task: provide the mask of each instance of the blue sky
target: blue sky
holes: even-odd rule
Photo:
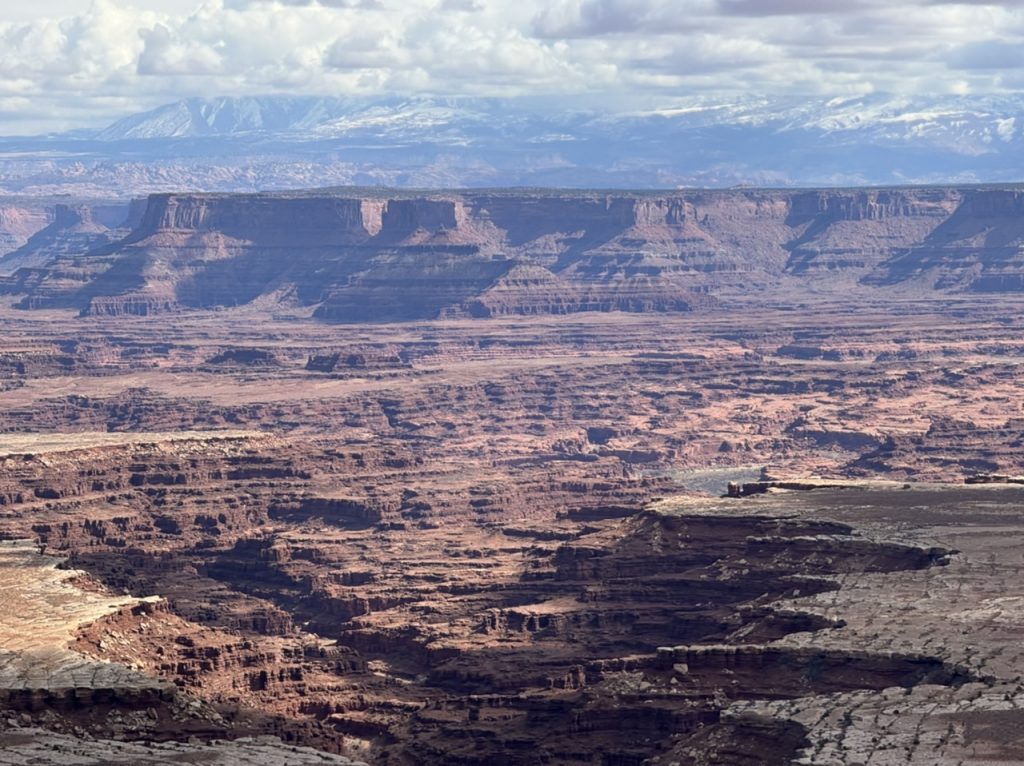
[[[394,94],[499,96],[550,95],[598,99],[607,104],[668,101],[681,96],[754,94],[851,96],[881,91],[911,95],[1010,93],[1024,91],[1024,0],[997,3],[918,0],[896,3],[877,0],[289,0],[34,0],[0,5],[0,135],[103,125],[123,115],[187,96],[249,95],[285,92],[323,95]]]

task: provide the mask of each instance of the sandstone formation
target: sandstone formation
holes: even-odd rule
[[[0,655],[0,706],[30,709],[101,705],[115,702],[130,706],[147,707],[160,704],[172,695],[164,684],[121,665],[96,662],[70,651],[67,647],[79,626],[103,617],[119,608],[145,609],[149,602],[130,599],[116,600],[84,592],[67,583],[75,573],[55,571],[58,559],[43,557],[34,541],[0,542],[0,599],[5,606],[0,618],[0,639],[3,649]]]
[[[0,257],[22,246],[36,233],[51,223],[54,214],[48,205],[39,203],[35,201],[26,200],[24,201],[6,201],[0,205]]]
[[[0,284],[4,291],[20,296],[22,308],[73,307],[86,314],[131,315],[251,304],[312,308],[316,317],[331,322],[398,321],[454,316],[488,317],[597,311],[675,312],[707,309],[718,302],[826,291],[841,295],[850,287],[887,296],[894,285],[908,291],[1018,292],[1021,191],[1010,187],[800,191],[698,191],[673,193],[509,192],[359,195],[348,192],[259,195],[155,195],[135,215],[137,225],[125,238],[101,247],[113,234],[77,209],[61,206],[55,222],[7,260],[13,273]]]
[[[756,643],[834,624],[767,606],[776,599],[835,589],[835,574],[923,569],[947,563],[952,551],[862,538],[847,524],[774,514],[736,515],[725,509],[642,513],[628,518],[476,527],[420,524],[414,535],[385,508],[369,517],[351,501],[285,501],[295,482],[325,482],[286,456],[268,460],[274,449],[262,436],[161,440],[154,435],[136,444],[41,452],[6,472],[29,496],[7,496],[3,534],[30,533],[111,588],[162,593],[167,602],[101,616],[80,636],[75,649],[147,670],[214,705],[214,732],[232,728],[225,716],[238,705],[279,716],[271,731],[327,749],[370,748],[376,757],[415,762],[516,763],[515,750],[544,748],[558,761],[589,761],[596,747],[628,759],[646,758],[667,748],[665,721],[680,735],[720,719],[723,666],[717,655],[691,650],[669,656],[658,647],[679,644],[735,644],[726,666],[737,687],[726,695],[747,699],[933,683],[961,685],[974,678],[968,669],[929,655],[863,654],[770,650]],[[7,704],[37,725],[38,702],[25,706],[13,697]],[[740,681],[738,657],[750,655],[756,673]],[[622,739],[623,716],[647,744]],[[796,670],[805,663],[835,665],[837,671]],[[472,740],[451,739],[451,726],[467,729]],[[66,485],[45,487],[38,482],[58,476]],[[31,558],[19,571],[32,577]],[[88,484],[75,483],[75,465]]]
[[[131,217],[131,207],[125,204],[87,205],[77,205],[57,204],[54,209],[53,223],[34,233],[21,247],[0,255],[0,272],[10,274],[22,269],[41,268],[60,256],[77,256],[118,240],[130,231]]]
[[[207,727],[198,737],[235,738],[265,720],[265,730],[305,745],[358,755],[376,763],[591,763],[610,756],[628,762],[789,763],[825,748],[859,763],[877,741],[915,763],[945,762],[986,741],[986,734],[939,736],[944,728],[928,707],[937,694],[957,720],[995,720],[1008,701],[1015,705],[1014,661],[999,638],[1014,635],[1006,580],[1016,559],[993,569],[989,556],[993,540],[1018,523],[1019,486],[917,486],[911,490],[848,482],[842,487],[714,501],[695,497],[660,501],[626,519],[467,525],[420,525],[413,535],[399,522],[351,525],[326,502],[298,516],[257,510],[302,472],[271,466],[250,449],[250,467],[233,477],[213,472],[169,483],[130,481],[135,516],[103,517],[107,500],[69,493],[64,499],[9,502],[4,534],[30,530],[108,587],[168,595],[148,608],[123,608],[81,630],[74,650],[136,667],[180,690],[161,693],[171,704],[180,693],[195,697]],[[157,738],[166,728],[134,723],[124,682],[114,698],[121,713],[99,720],[59,708],[48,698],[29,704],[8,698],[13,752],[39,740],[57,748],[38,726]],[[947,614],[999,602],[990,640],[979,655],[975,638],[948,630]],[[215,465],[239,465],[230,441],[197,437],[165,444],[168,453]],[[130,449],[139,470],[156,440],[123,447],[97,447],[101,453],[45,452],[47,460],[102,466],[102,450]],[[220,487],[253,504],[228,514],[230,495],[222,495],[221,511],[204,507]],[[36,576],[27,546],[10,548],[23,558],[19,580]],[[902,629],[878,628],[880,598]],[[959,525],[969,517],[976,525],[969,545]],[[151,486],[178,486],[177,493],[152,493]],[[52,523],[73,513],[82,526]],[[205,482],[207,492],[188,491],[191,480]],[[898,600],[881,596],[900,582]],[[972,583],[965,592],[942,585]],[[895,725],[913,716],[917,728]]]

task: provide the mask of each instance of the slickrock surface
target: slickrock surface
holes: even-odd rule
[[[1024,687],[1021,683],[1024,662],[1018,637],[1024,626],[1024,552],[1018,542],[1024,497],[1020,486],[990,484],[964,487],[918,484],[907,490],[868,488],[771,493],[735,501],[743,514],[765,514],[781,508],[796,516],[814,515],[856,524],[864,534],[923,546],[937,542],[957,550],[945,566],[904,572],[897,578],[868,573],[844,573],[837,578],[838,589],[788,601],[788,608],[843,623],[842,629],[816,633],[793,633],[775,642],[776,647],[860,651],[881,656],[890,653],[923,653],[967,669],[975,680],[959,686],[941,688],[930,684],[869,694],[862,691],[810,696],[800,700],[743,702],[726,709],[726,721],[741,722],[750,714],[800,722],[809,740],[794,762],[805,764],[973,764],[1016,763],[1024,759],[1024,745],[1017,733],[1024,708]],[[680,763],[718,763],[722,757],[689,749]],[[660,512],[691,514],[691,502],[662,502]]]
[[[158,580],[168,593],[190,587],[192,602],[141,612],[123,609],[80,632],[76,650],[134,664],[213,705],[245,707],[327,727],[297,737],[325,747],[332,729],[335,748],[355,750],[372,763],[587,763],[606,756],[637,763],[987,763],[979,754],[997,752],[1012,760],[1024,755],[998,731],[1022,700],[1017,651],[1022,554],[1010,530],[1021,530],[1024,488],[1010,484],[888,486],[847,482],[844,487],[771,491],[741,499],[668,498],[627,519],[450,529],[334,528],[328,518],[251,532],[232,544],[210,539],[185,549],[148,537],[76,557],[104,579],[149,588],[154,573],[138,569],[148,550],[161,549]],[[217,593],[214,583],[234,593],[260,621],[226,628],[220,614],[182,616]],[[292,616],[303,625],[265,620],[275,612]]]
[[[139,600],[131,597],[113,598],[83,591],[67,581],[85,573],[57,570],[58,558],[40,555],[39,546],[32,541],[0,542],[0,653],[0,695],[6,704],[32,704],[32,697],[39,697],[37,705],[59,703],[62,697],[70,703],[89,704],[89,694],[114,690],[126,696],[160,698],[164,685],[123,665],[94,661],[67,648],[81,627],[119,609],[139,605]]]
[[[10,766],[161,766],[168,764],[208,764],[212,766],[352,766],[357,763],[344,757],[331,755],[309,749],[283,745],[272,737],[207,743],[130,743],[111,740],[84,739],[37,729],[20,728],[0,733],[0,763]]]

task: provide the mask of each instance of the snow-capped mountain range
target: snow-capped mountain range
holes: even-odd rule
[[[486,99],[267,97],[187,99],[121,119],[101,130],[47,137],[0,139],[0,191],[25,194],[82,193],[120,195],[172,189],[247,190],[326,185],[644,187],[759,185],[802,186],[1024,181],[1024,96],[913,98],[875,95],[844,99],[691,98],[646,108],[573,107],[570,103]]]

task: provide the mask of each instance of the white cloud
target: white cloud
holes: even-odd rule
[[[0,133],[104,124],[127,113],[186,96],[247,95],[278,92],[339,95],[394,93],[446,95],[581,95],[613,104],[616,99],[662,99],[698,93],[746,93],[987,92],[1021,87],[1024,43],[1024,1],[993,2],[914,0],[899,4],[878,0],[357,0],[171,0],[94,0],[85,11],[77,0],[38,0],[0,9]]]
[[[139,31],[145,45],[138,58],[137,71],[140,75],[158,76],[172,74],[215,74],[222,71],[223,63],[214,46],[208,46],[192,40],[182,39],[162,24],[157,24],[153,29]]]

